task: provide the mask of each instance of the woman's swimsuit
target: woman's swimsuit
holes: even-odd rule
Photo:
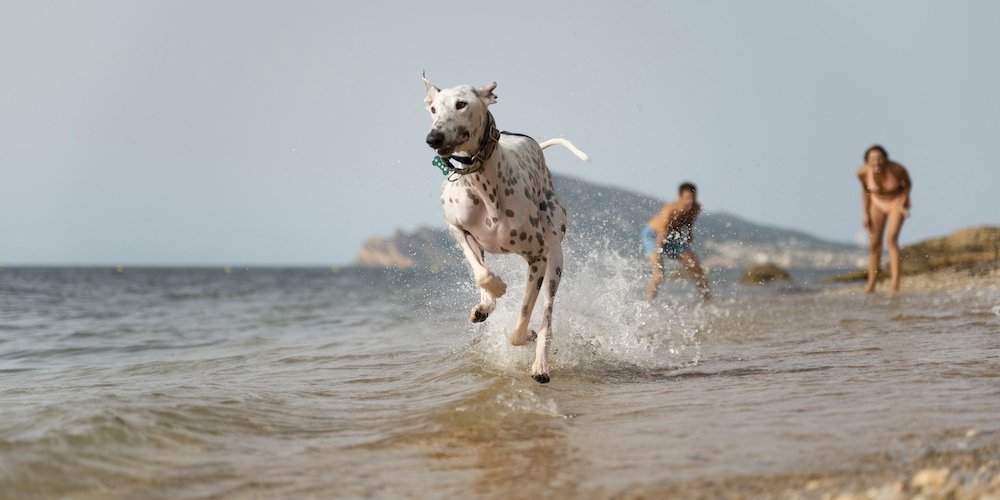
[[[896,177],[888,167],[885,168],[883,179],[883,184],[881,188],[875,179],[873,167],[868,169],[866,188],[869,193],[872,206],[883,213],[888,214],[897,208],[901,207],[906,198],[904,190],[906,184]]]

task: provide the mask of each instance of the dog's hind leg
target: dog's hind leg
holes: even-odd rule
[[[550,248],[545,274],[546,292],[544,296],[544,311],[541,326],[537,334],[535,358],[531,368],[531,375],[538,383],[546,383],[550,381],[548,366],[548,344],[552,337],[552,332],[551,328],[554,299],[560,283],[563,263],[563,255],[560,242],[555,242]]]
[[[506,285],[501,278],[492,272],[486,267],[483,249],[477,241],[468,233],[457,226],[449,225],[449,230],[457,242],[472,270],[474,278],[481,289],[480,303],[472,309],[470,319],[473,323],[485,321],[495,308],[495,300],[506,293]]]
[[[523,299],[521,312],[516,326],[510,340],[513,345],[522,345],[534,337],[534,332],[529,332],[528,328],[530,320],[538,295],[543,283],[545,271],[545,257],[540,258],[535,257],[526,259],[528,262],[528,269],[527,280],[525,284],[525,294]]]

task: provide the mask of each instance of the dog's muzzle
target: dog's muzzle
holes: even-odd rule
[[[429,146],[435,149],[440,149],[444,145],[445,139],[445,134],[439,130],[431,130],[426,137],[426,141]]]

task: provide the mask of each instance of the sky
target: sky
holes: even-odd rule
[[[705,212],[726,212],[763,224],[801,230],[829,240],[855,243],[861,234],[861,189],[854,173],[867,146],[879,142],[913,178],[912,215],[902,229],[901,244],[944,235],[964,227],[1000,223],[1000,57],[1000,1],[860,1],[463,2],[58,1],[0,1],[0,265],[349,265],[365,239],[423,226],[444,227],[438,196],[443,179],[424,140],[430,124],[421,72],[439,87],[497,82],[498,102],[491,107],[499,128],[539,138],[567,137],[594,159],[588,165],[559,147],[545,152],[551,171],[668,199],[682,180],[696,182]]]

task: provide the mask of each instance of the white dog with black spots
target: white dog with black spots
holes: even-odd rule
[[[584,161],[589,161],[588,156],[565,139],[551,139],[540,144],[530,137],[498,131],[488,107],[496,102],[495,83],[479,88],[464,85],[442,90],[431,84],[425,77],[426,106],[434,121],[425,141],[440,155],[434,161],[449,177],[443,184],[441,200],[449,229],[470,265],[476,282],[481,290],[480,302],[471,310],[471,322],[485,321],[495,308],[496,300],[505,294],[507,285],[486,266],[484,252],[499,254],[516,253],[527,261],[528,269],[526,287],[519,318],[509,341],[515,346],[536,340],[536,351],[530,374],[537,382],[546,383],[550,380],[548,365],[548,344],[552,335],[551,327],[553,304],[562,273],[563,255],[561,244],[566,231],[567,213],[554,191],[551,177],[542,150],[553,144],[563,145]],[[544,314],[537,334],[528,327],[538,295],[544,286]],[[462,163],[461,167],[454,166],[451,161]]]

